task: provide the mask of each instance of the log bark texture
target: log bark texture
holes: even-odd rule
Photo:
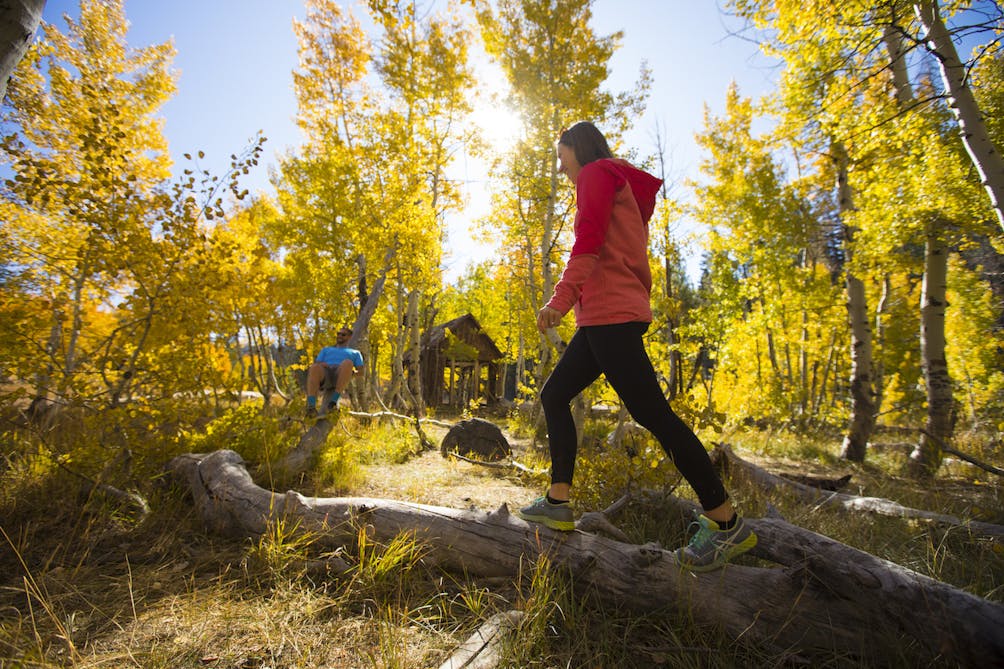
[[[745,520],[758,536],[758,543],[750,554],[785,566],[792,574],[802,571],[806,583],[831,592],[833,596],[858,602],[856,621],[833,621],[839,625],[860,625],[861,629],[873,626],[910,637],[923,638],[923,646],[939,660],[955,659],[964,666],[994,666],[1004,660],[1004,635],[993,631],[1004,616],[1004,607],[827,537],[775,517]],[[683,513],[691,514],[700,507],[692,502],[672,497],[667,499]],[[959,647],[985,634],[991,637],[978,642],[985,647],[974,651]]]
[[[426,562],[432,566],[483,576],[515,576],[524,563],[544,558],[569,572],[574,586],[627,609],[647,612],[671,609],[686,612],[696,623],[720,627],[733,638],[806,654],[835,652],[865,658],[906,634],[935,661],[950,657],[967,666],[1001,666],[1004,662],[1004,608],[873,557],[862,569],[865,554],[818,535],[797,534],[798,545],[776,521],[751,521],[761,537],[760,555],[773,550],[789,564],[779,568],[758,568],[736,565],[701,575],[681,570],[672,553],[655,544],[632,545],[580,532],[560,533],[511,517],[505,504],[491,514],[386,500],[359,498],[307,498],[293,491],[282,494],[256,486],[237,452],[219,451],[207,455],[189,454],[174,458],[167,468],[185,481],[205,522],[215,531],[241,536],[262,534],[270,523],[285,516],[297,519],[303,528],[326,533],[334,541],[351,542],[362,524],[371,527],[374,540],[387,542],[402,533],[411,533],[427,547]],[[830,572],[844,577],[833,583]]]

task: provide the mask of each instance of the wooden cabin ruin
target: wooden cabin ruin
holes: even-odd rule
[[[420,369],[423,399],[427,407],[444,406],[463,408],[474,402],[484,402],[489,405],[496,403],[502,396],[504,379],[503,354],[483,330],[473,315],[468,314],[431,328],[423,334],[420,344]]]

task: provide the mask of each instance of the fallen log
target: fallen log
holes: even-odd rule
[[[990,473],[1000,476],[1004,476],[1004,470],[983,462],[974,457],[950,447],[943,447],[942,452],[956,456],[960,460]]]
[[[783,518],[745,518],[758,537],[758,544],[750,551],[752,555],[786,566],[793,572],[801,570],[805,579],[831,591],[837,596],[860,602],[880,602],[881,611],[872,606],[862,609],[861,625],[882,623],[879,619],[869,622],[868,617],[879,615],[893,617],[906,616],[896,621],[897,632],[906,635],[929,634],[931,651],[937,649],[946,658],[959,657],[957,646],[973,631],[961,629],[975,623],[987,633],[1004,615],[1004,606],[992,603],[959,589],[809,530],[786,522]],[[697,504],[680,498],[660,496],[660,501],[670,504],[687,517],[700,509]],[[1004,637],[997,631],[995,637],[996,653],[1004,652]]]
[[[831,491],[838,491],[847,487],[853,475],[848,474],[835,479],[826,477],[819,477],[808,475],[800,475],[786,473],[779,475],[784,478],[814,488]]]
[[[369,413],[357,411],[348,411],[348,415],[358,418],[375,419],[379,419],[388,418],[397,420],[414,421],[414,417],[389,411],[382,411]],[[423,417],[418,419],[421,424],[429,424],[449,429],[455,424],[430,418]]]
[[[948,526],[961,528],[972,533],[999,541],[1004,540],[1004,526],[925,510],[906,507],[885,498],[855,496],[844,493],[823,491],[817,488],[799,483],[771,473],[756,465],[741,458],[728,445],[718,444],[711,454],[712,460],[720,466],[727,469],[733,476],[737,474],[745,476],[755,484],[767,490],[787,490],[806,502],[819,506],[831,506],[853,511],[862,511],[882,515],[912,519]]]
[[[517,628],[524,615],[522,611],[513,610],[494,615],[469,637],[438,669],[496,669],[502,660],[502,651],[507,640]]]
[[[999,476],[1004,476],[1004,471],[987,463],[985,463],[948,445],[941,439],[924,429],[918,430],[924,435],[936,442],[941,449],[943,453],[947,453],[955,456],[961,460],[984,470]]]
[[[949,445],[942,439],[923,428],[918,428],[895,426],[886,426],[882,431],[898,433],[920,433],[936,442],[943,454],[949,454],[955,456],[958,460],[999,476],[1004,476],[1004,470],[984,462]],[[917,444],[909,442],[897,442],[895,443],[870,443],[868,447],[877,450],[896,450],[910,454]],[[943,462],[948,462],[948,459],[943,459]]]
[[[860,560],[859,552],[820,536],[813,545],[820,550],[811,556],[793,554],[784,559],[792,564],[777,568],[758,568],[734,564],[705,575],[682,571],[672,554],[656,544],[633,545],[580,532],[560,533],[511,517],[505,505],[490,513],[367,498],[307,498],[293,491],[282,494],[256,486],[237,452],[219,451],[208,455],[188,454],[172,459],[167,468],[188,485],[203,520],[215,531],[244,536],[262,534],[271,522],[284,517],[298,520],[302,529],[320,532],[333,541],[352,542],[361,523],[370,527],[375,541],[388,542],[402,533],[410,533],[425,546],[428,565],[475,575],[516,577],[521,564],[543,558],[569,571],[574,583],[619,606],[638,611],[675,610],[689,615],[696,623],[717,626],[733,638],[808,655],[837,653],[862,659],[906,636],[934,662],[949,658],[966,666],[983,667],[1004,665],[1004,607],[922,577],[913,580],[895,577],[914,573],[889,563],[885,573],[876,557],[872,571],[845,564],[848,576],[836,584],[819,579],[820,564]],[[774,526],[764,521],[755,521],[763,545],[780,544],[780,552],[799,550],[772,533]]]

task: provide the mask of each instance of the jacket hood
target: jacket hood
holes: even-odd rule
[[[629,184],[639,207],[643,220],[647,224],[654,210],[657,195],[664,181],[622,159],[603,159],[597,162],[605,169]]]

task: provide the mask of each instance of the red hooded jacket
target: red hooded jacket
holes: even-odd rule
[[[576,215],[574,225],[575,239],[567,265],[547,305],[565,315],[574,306],[577,326],[604,325],[631,322],[652,322],[650,302],[651,276],[648,261],[648,223],[654,210],[656,196],[663,181],[622,160],[602,159],[588,164],[581,169],[576,182]]]

